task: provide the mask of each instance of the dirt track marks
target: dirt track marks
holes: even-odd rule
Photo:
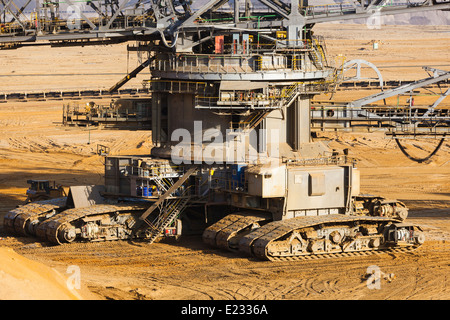
[[[83,280],[96,292],[110,299],[207,299],[244,300],[303,299],[446,299],[450,297],[448,273],[450,266],[450,244],[444,241],[430,241],[416,251],[405,253],[386,253],[367,256],[324,259],[292,262],[279,262],[259,261],[227,252],[210,248],[202,243],[199,237],[189,237],[178,243],[156,243],[149,245],[144,242],[127,242],[123,241],[102,243],[70,244],[59,246],[46,247],[34,242],[16,243],[15,250],[29,258],[44,262],[64,273],[68,265],[74,264],[80,266]],[[385,274],[394,273],[395,279],[391,282],[381,281],[381,290],[368,290],[366,280],[367,266],[377,265]],[[14,238],[7,238],[8,245],[14,245]]]

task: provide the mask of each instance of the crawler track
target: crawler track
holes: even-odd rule
[[[65,207],[66,203],[66,197],[59,198],[34,202],[21,206],[10,211],[4,216],[4,227],[6,231],[23,235],[35,235],[35,227],[39,220],[42,220],[57,213],[57,210]]]
[[[17,208],[8,212],[4,219],[4,227],[6,231],[23,235],[28,235],[37,236],[43,240],[55,244],[59,244],[76,241],[100,241],[124,239],[145,236],[145,234],[138,229],[136,224],[138,216],[149,207],[149,204],[143,203],[127,203],[94,205],[86,208],[77,208],[65,209],[66,199],[62,198],[31,203]]]
[[[254,256],[259,259],[277,261],[288,261],[364,255],[372,254],[380,251],[397,252],[405,252],[416,248],[423,243],[424,237],[420,228],[400,222],[396,219],[385,217],[355,216],[335,214],[322,216],[300,217],[280,221],[270,222],[258,228],[248,229],[252,219],[247,216],[239,217],[238,213],[226,217],[204,231],[203,237],[204,241],[218,247],[236,251],[236,242],[240,252]],[[250,222],[245,226],[244,221]],[[243,229],[247,231],[242,234]]]
[[[258,227],[260,222],[268,221],[268,217],[259,214],[249,213],[241,213],[237,214],[231,214],[222,219],[205,230],[203,234],[203,241],[213,246],[217,246],[224,249],[237,249],[237,243],[229,240],[238,235],[238,233],[242,233],[250,230],[255,227]]]
[[[148,205],[138,204],[106,204],[104,205],[95,205],[84,208],[75,208],[66,210],[50,218],[39,225],[36,230],[37,236],[45,240],[55,244],[60,244],[73,241],[81,236],[84,240],[95,241],[100,241],[122,239],[126,239],[133,236],[133,226],[135,222],[132,213],[138,213],[148,208]],[[90,230],[88,226],[89,222],[99,222],[102,228],[98,229]],[[93,223],[90,228],[95,228]]]
[[[421,246],[405,246],[407,247],[395,248],[386,248],[382,250],[374,250],[355,252],[328,253],[320,254],[313,254],[300,256],[290,257],[271,257],[270,260],[273,261],[306,261],[311,260],[330,259],[337,258],[360,257],[369,256],[377,254],[401,254],[405,253],[412,252]]]

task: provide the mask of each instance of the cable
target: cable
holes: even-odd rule
[[[172,39],[172,43],[170,46],[168,43],[163,32],[164,31],[162,31],[158,29],[159,33],[160,32],[162,40],[165,46],[169,48],[173,48],[176,44],[178,37],[179,33],[178,30],[175,34],[175,39]]]
[[[416,158],[411,156],[401,144],[395,133],[393,133],[393,137],[396,141],[396,142],[403,154],[409,158],[411,160],[420,163],[424,162],[428,160],[433,156],[435,155],[442,145],[445,139],[446,134],[444,132],[443,138],[442,138],[437,146],[427,157],[423,158]]]

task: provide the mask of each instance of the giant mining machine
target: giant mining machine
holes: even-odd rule
[[[139,41],[139,48],[149,53],[141,68],[150,68],[152,138],[154,146],[148,156],[106,156],[105,161],[105,183],[101,186],[72,186],[67,197],[29,203],[12,210],[4,217],[4,229],[10,232],[41,237],[45,241],[56,244],[127,239],[142,239],[151,243],[160,238],[200,233],[205,243],[222,249],[241,252],[261,259],[276,260],[355,253],[418,248],[424,241],[423,229],[407,222],[408,208],[400,201],[360,193],[360,175],[355,163],[348,155],[335,152],[323,141],[314,141],[311,136],[311,98],[332,89],[339,77],[337,69],[328,62],[324,40],[313,35],[312,29],[316,23],[394,14],[433,10],[449,10],[449,1],[432,1],[399,3],[385,0],[351,0],[346,4],[314,6],[305,1],[286,1],[276,0],[138,1],[129,5],[128,1],[91,1],[87,3],[97,14],[95,18],[81,12],[76,28],[69,19],[58,18],[58,2],[45,2],[45,10],[40,10],[30,25],[20,19],[20,13],[10,8],[12,17],[0,39],[5,48],[17,48],[43,41],[52,46]]]

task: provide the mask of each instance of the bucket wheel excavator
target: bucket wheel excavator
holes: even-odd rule
[[[28,203],[11,211],[4,217],[4,228],[9,232],[34,236],[54,244],[82,241],[101,241],[123,239],[143,239],[152,242],[162,237],[202,233],[204,242],[218,248],[244,253],[260,259],[289,260],[416,248],[424,242],[423,229],[407,222],[408,208],[400,201],[359,193],[359,172],[353,160],[332,150],[323,142],[313,141],[311,137],[310,101],[316,95],[333,89],[337,80],[335,68],[328,63],[324,39],[314,36],[312,30],[315,23],[370,17],[376,12],[378,16],[434,10],[449,10],[449,1],[428,1],[386,4],[386,0],[350,1],[348,5],[331,5],[315,6],[307,1],[283,1],[279,0],[139,1],[127,7],[127,2],[94,1],[88,2],[100,16],[95,20],[80,12],[80,25],[70,25],[70,21],[58,16],[60,11],[53,7],[45,11],[52,13],[31,25],[21,22],[17,13],[12,18],[18,25],[13,34],[1,33],[0,42],[3,47],[16,48],[44,39],[50,46],[77,45],[138,41],[151,57],[145,64],[151,71],[152,103],[151,107],[153,147],[149,156],[106,156],[105,161],[105,184],[101,186],[73,186],[66,197]]]

